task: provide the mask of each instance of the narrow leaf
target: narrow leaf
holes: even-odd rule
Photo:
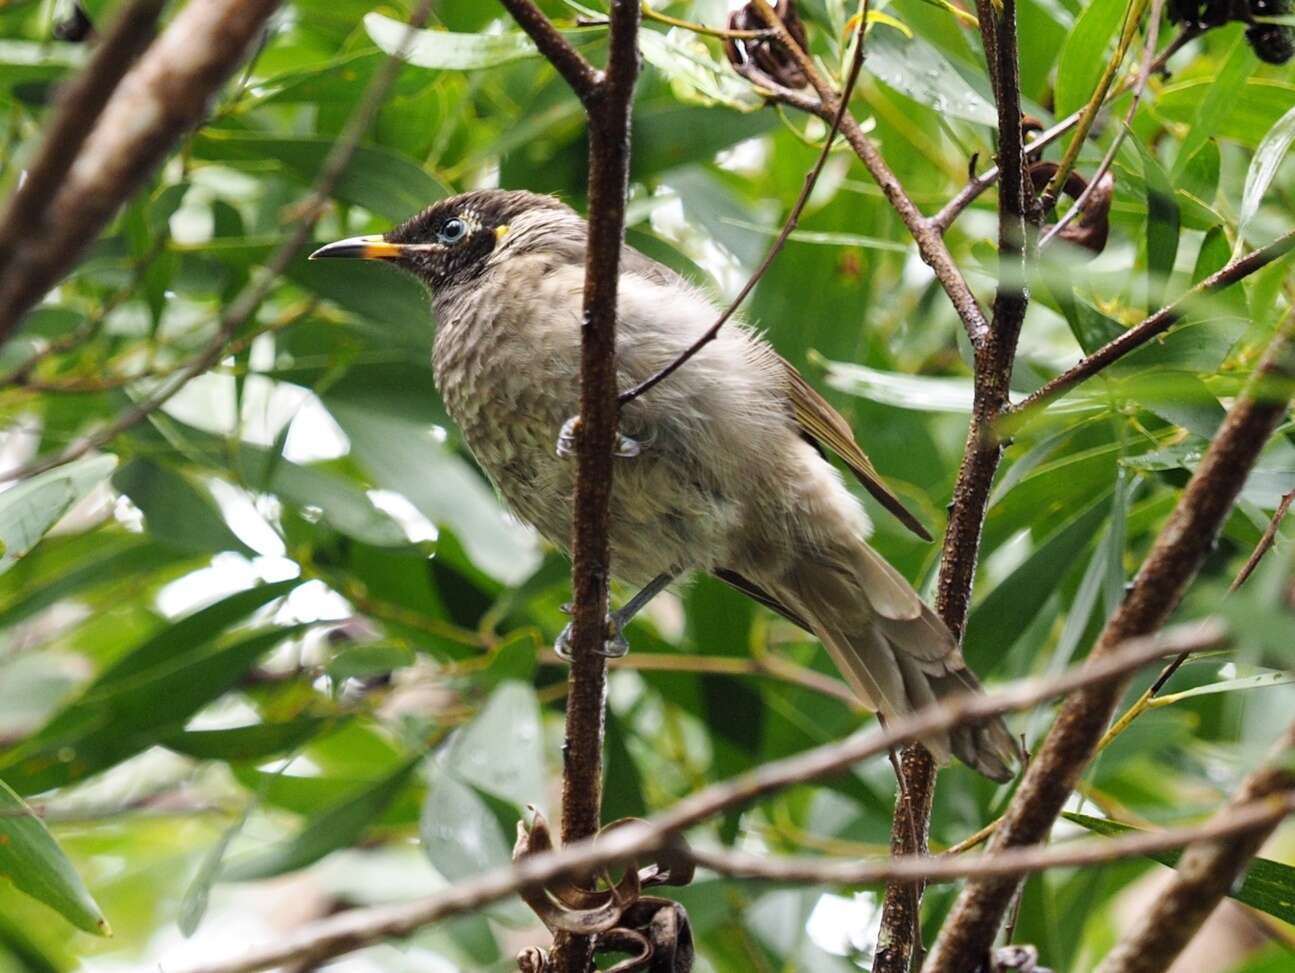
[[[1257,213],[1262,200],[1291,144],[1295,139],[1295,107],[1291,107],[1266,134],[1256,150],[1247,174],[1238,223],[1236,246],[1239,252],[1243,247],[1246,230]]]
[[[1250,863],[1239,884],[1234,884],[1228,895],[1237,901],[1274,916],[1288,923],[1295,922],[1295,867],[1262,858],[1255,858]],[[1071,812],[1063,812],[1067,819],[1095,833],[1107,836],[1114,836],[1136,832],[1142,830],[1114,821]],[[1181,855],[1180,851],[1151,852],[1147,857],[1170,867],[1176,867]]]
[[[51,907],[79,929],[101,936],[112,935],[109,925],[79,876],[45,825],[4,781],[0,779],[0,878],[7,878],[19,890]]]

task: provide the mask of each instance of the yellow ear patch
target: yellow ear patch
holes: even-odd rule
[[[510,232],[510,226],[506,224],[496,226],[494,232],[498,241],[502,241]]]

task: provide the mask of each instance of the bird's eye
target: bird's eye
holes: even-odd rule
[[[437,239],[441,244],[448,245],[458,244],[467,234],[467,225],[462,219],[452,218],[444,223],[437,233]]]

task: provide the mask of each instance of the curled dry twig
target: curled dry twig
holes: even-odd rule
[[[621,878],[614,881],[605,869],[601,888],[590,888],[572,880],[559,877],[542,887],[522,890],[522,898],[550,931],[595,937],[595,952],[629,953],[629,957],[610,968],[611,973],[687,973],[692,969],[693,945],[687,913],[673,900],[641,894],[644,888],[662,885],[686,886],[693,879],[694,865],[685,845],[680,839],[659,853],[656,861],[641,869],[632,861]],[[513,861],[554,850],[551,832],[543,814],[530,805],[531,825],[519,821]],[[555,968],[548,953],[539,947],[528,947],[517,956],[517,964],[522,973],[547,973]],[[602,828],[598,837],[636,820],[623,818]]]
[[[725,48],[729,61],[739,73],[751,80],[767,85],[772,84],[793,90],[805,87],[808,83],[808,77],[796,58],[772,36],[762,36],[752,39],[729,36]],[[774,8],[783,24],[802,50],[808,50],[807,36],[793,0],[778,0]],[[735,31],[768,31],[770,27],[754,4],[749,3],[730,14],[729,29]]]
[[[1068,174],[1060,191],[1075,200],[1078,219],[1067,219],[1049,228],[1044,239],[1058,238],[1097,255],[1105,249],[1109,234],[1109,217],[1115,182],[1113,173],[1109,169],[1101,173],[1096,182],[1091,184],[1073,168]],[[1044,161],[1030,166],[1030,175],[1036,194],[1046,187],[1058,168],[1056,163]]]

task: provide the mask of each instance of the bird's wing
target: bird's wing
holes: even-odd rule
[[[795,368],[765,343],[761,342],[771,359],[772,370],[780,370],[785,377],[784,389],[794,417],[806,439],[820,449],[825,447],[840,456],[867,491],[906,527],[922,539],[930,542],[933,538],[921,522],[887,486],[874,466],[858,445],[847,422],[799,373]],[[622,272],[634,273],[662,286],[692,286],[673,270],[626,244],[622,251]]]
[[[720,567],[713,571],[714,576],[795,624],[807,632],[812,632],[809,622],[793,610],[770,594],[763,588],[734,570]]]
[[[922,539],[929,541],[933,538],[919,519],[908,510],[896,495],[889,489],[872,463],[858,445],[846,420],[784,359],[778,358],[786,376],[786,391],[794,417],[806,437],[816,445],[829,448],[841,458],[868,492],[906,527]]]

